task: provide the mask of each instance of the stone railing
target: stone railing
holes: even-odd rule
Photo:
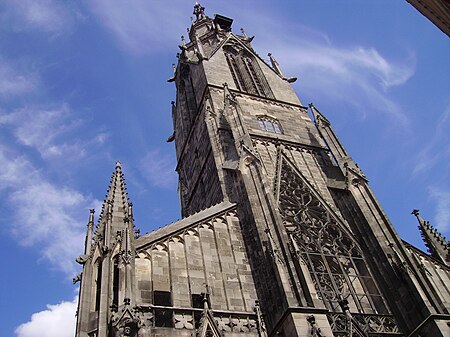
[[[337,313],[328,313],[327,317],[334,335],[336,337],[348,337],[351,332],[354,337],[358,336],[365,337],[363,336],[377,337],[381,336],[388,337],[393,337],[404,336],[399,330],[396,322],[394,316],[390,315],[366,314],[351,314],[351,318],[344,313],[341,312]],[[363,330],[363,334],[359,332]]]

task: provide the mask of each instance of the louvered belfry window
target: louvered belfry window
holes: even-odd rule
[[[238,90],[262,97],[274,98],[273,94],[265,77],[254,55],[237,45],[233,46],[228,45],[224,47],[224,51],[227,63],[230,69],[235,85]]]

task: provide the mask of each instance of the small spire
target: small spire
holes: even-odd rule
[[[416,217],[419,223],[419,230],[431,256],[441,261],[446,264],[450,263],[449,243],[429,222],[424,220],[420,215],[418,209],[415,209],[410,213]]]
[[[282,77],[284,76],[282,72],[278,62],[277,61],[273,56],[271,53],[268,53],[269,58],[271,62],[272,68],[274,69],[276,73]]]
[[[93,226],[94,221],[94,217],[95,209],[90,209],[89,221],[88,225],[92,224]]]
[[[315,124],[318,126],[322,126],[322,124],[325,124],[325,126],[331,126],[331,124],[329,120],[312,104],[314,103],[309,103],[309,106],[313,115]]]
[[[116,167],[115,165],[116,169],[119,168],[120,169],[121,168],[121,164],[120,161],[116,161]]]
[[[240,28],[240,30],[242,34],[244,37],[245,38],[247,39],[248,37],[244,29],[245,28]]]
[[[94,224],[94,215],[95,211],[94,209],[90,209],[89,220],[87,225],[87,229],[85,241],[85,254],[89,254],[91,249],[92,243],[93,232]]]
[[[275,59],[271,53],[268,53],[269,59],[270,59],[273,70],[284,80],[285,80],[289,83],[294,83],[297,79],[297,77],[292,77],[286,78],[283,74],[280,66],[276,59]]]
[[[128,204],[128,216],[130,220],[134,222],[133,209],[133,204],[134,203],[130,202]]]

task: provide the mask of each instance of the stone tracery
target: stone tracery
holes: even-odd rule
[[[283,157],[279,185],[279,209],[284,223],[296,248],[298,257],[306,263],[319,298],[331,312],[341,312],[339,302],[347,299],[350,311],[359,314],[387,314],[387,309],[367,267],[366,262],[359,247],[336,218],[320,199],[314,193],[304,178]],[[337,322],[336,327],[341,323]]]

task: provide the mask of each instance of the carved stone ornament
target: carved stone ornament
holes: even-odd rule
[[[121,311],[113,314],[110,321],[111,323],[111,335],[114,337],[138,337],[143,334],[138,331],[144,326],[144,325],[141,319],[141,313],[137,307],[132,308],[125,306]]]
[[[311,331],[311,337],[323,337],[320,328],[317,327],[316,320],[314,315],[311,315],[306,318],[311,327],[310,333]]]

